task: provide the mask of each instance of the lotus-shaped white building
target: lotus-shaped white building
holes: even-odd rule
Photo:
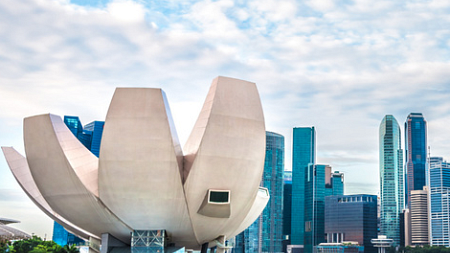
[[[16,179],[27,194],[44,212],[71,232],[81,237],[103,239],[102,243],[113,237],[130,245],[132,231],[151,231],[164,230],[170,244],[191,249],[220,244],[226,238],[230,238],[241,232],[255,220],[264,208],[269,198],[267,190],[259,187],[264,165],[265,149],[265,127],[261,103],[255,83],[224,77],[217,77],[213,82],[201,112],[183,151],[180,147],[165,94],[161,89],[145,88],[117,88],[111,102],[105,121],[99,159],[79,142],[66,126],[59,116],[47,114],[24,118],[24,138],[26,158],[11,147],[1,147]]]

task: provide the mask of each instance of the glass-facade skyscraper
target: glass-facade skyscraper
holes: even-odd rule
[[[377,196],[360,194],[361,195],[343,195],[327,196],[325,199],[325,231],[328,243],[341,243],[345,241],[355,241],[359,243],[359,245],[364,246],[364,253],[376,253],[377,249],[372,246],[371,239],[377,238]]]
[[[261,225],[260,226],[261,220],[261,215],[256,221],[242,232],[235,237],[235,243],[234,247],[232,251],[234,253],[260,253],[261,245],[259,238]]]
[[[283,203],[283,239],[284,243],[283,248],[284,248],[289,244],[290,244],[289,236],[291,233],[291,219],[292,197],[292,171],[285,171],[284,174],[284,182]]]
[[[431,157],[429,163],[429,186],[430,196],[429,200],[430,208],[430,244],[436,246],[443,246],[450,247],[450,170],[450,163],[446,162],[442,157]]]
[[[343,195],[344,185],[344,173],[332,172],[331,166],[327,165],[310,165],[307,170],[305,184],[305,229],[304,252],[312,252],[314,246],[326,242],[325,231],[325,197],[333,195]]]
[[[401,133],[400,128],[395,118],[391,115],[386,115],[381,122],[379,130],[379,142],[380,178],[381,212],[381,222],[380,233],[394,240],[395,245],[400,245],[400,215],[404,209],[404,205],[403,152],[401,146]]]
[[[99,158],[99,152],[104,123],[103,121],[95,121],[85,125],[84,130],[81,122],[77,116],[64,116],[64,122],[69,129],[80,142],[95,155]],[[62,246],[69,244],[76,244],[84,242],[84,240],[70,233],[62,226],[55,221],[54,223],[52,239],[54,241],[59,245]]]
[[[89,150],[95,155],[99,158],[100,147],[101,141],[104,125],[104,121],[94,121],[84,126],[83,133],[90,136],[90,146]]]
[[[411,192],[413,190],[422,190],[426,183],[427,149],[427,123],[421,113],[410,113],[407,118],[405,124],[405,150],[406,158],[405,156],[407,182],[406,183],[406,205],[410,208]]]
[[[248,228],[236,237],[235,244],[235,248],[232,252],[247,253],[252,252],[273,253],[282,252],[283,226],[283,191],[284,169],[284,137],[279,134],[271,132],[266,132],[266,151],[263,177],[261,181],[261,186],[265,187],[269,190],[270,198],[268,203],[259,218]]]
[[[270,199],[261,216],[262,222],[261,236],[262,246],[261,252],[266,253],[271,253],[282,252],[283,226],[283,191],[284,169],[284,137],[279,134],[271,132],[266,132],[266,152],[263,179],[261,185],[269,190],[270,195]]]
[[[297,127],[293,129],[292,169],[292,198],[291,221],[291,232],[290,239],[292,245],[304,245],[305,223],[305,181],[309,166],[313,166],[315,164],[316,150],[316,133],[314,127]]]

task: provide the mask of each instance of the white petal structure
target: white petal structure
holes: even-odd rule
[[[14,176],[18,182],[21,187],[28,196],[41,210],[51,218],[56,221],[74,234],[82,238],[88,239],[90,237],[96,237],[96,236],[76,226],[67,220],[62,217],[54,211],[52,209],[45,200],[39,190],[31,174],[26,158],[19,153],[12,147],[2,147],[2,150],[6,158],[8,164]]]
[[[199,250],[202,244],[212,242],[219,238],[228,238],[241,232],[255,220],[264,208],[269,198],[268,191],[259,187],[264,165],[265,147],[265,127],[261,104],[255,83],[224,77],[217,77],[213,82],[197,122],[184,148],[185,156],[179,144],[166,96],[161,89],[139,88],[117,88],[106,117],[99,158],[91,154],[73,135],[58,116],[48,114],[29,117],[24,120],[24,134],[26,158],[10,147],[2,148],[8,163],[16,179],[28,195],[44,212],[69,230],[84,238],[92,237],[101,238],[101,234],[108,233],[126,243],[130,243],[130,232],[134,230],[165,230],[173,244]]]

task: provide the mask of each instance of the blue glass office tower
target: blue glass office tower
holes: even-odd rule
[[[333,195],[343,195],[344,185],[344,177],[343,173],[336,172],[332,173],[332,168],[328,165],[310,165],[307,170],[305,184],[305,215],[304,252],[313,252],[313,247],[321,243],[326,242],[325,231],[325,197]]]
[[[271,253],[282,252],[283,224],[283,188],[284,166],[284,137],[279,134],[271,132],[266,132],[266,151],[263,177],[261,182],[261,186],[265,187],[269,190],[270,196],[270,200],[260,216],[252,225],[236,237],[234,252],[240,252],[244,253],[255,252]]]
[[[74,135],[75,137],[79,138],[79,137],[83,132],[83,128],[81,122],[77,116],[64,116],[64,122],[69,129]]]
[[[82,239],[73,234],[68,232],[65,228],[56,222],[54,222],[53,232],[52,239],[54,242],[61,246],[76,244],[74,245],[83,244],[86,242]]]
[[[69,129],[80,142],[95,155],[98,157],[99,155],[100,146],[103,129],[104,122],[100,121],[95,121],[88,124],[83,128],[81,122],[77,116],[64,116],[64,122]],[[76,244],[84,242],[84,240],[70,233],[62,226],[55,221],[54,224],[52,240],[55,241],[58,245],[63,246],[69,244]]]
[[[234,253],[260,253],[261,246],[259,238],[261,225],[261,215],[255,222],[242,232],[235,237],[235,243],[234,247],[232,251]]]
[[[314,127],[299,127],[293,129],[293,139],[292,162],[292,200],[291,223],[291,232],[290,239],[292,245],[304,245],[305,221],[305,181],[307,172],[309,166],[314,165],[316,153],[316,135]]]
[[[355,241],[359,243],[359,245],[364,246],[364,253],[376,253],[377,251],[370,241],[372,239],[377,238],[377,195],[362,195],[349,195],[327,196],[325,199],[325,231],[328,243],[341,243],[344,241]]]
[[[406,185],[406,205],[410,208],[411,192],[413,190],[422,190],[426,183],[426,174],[427,152],[427,123],[421,113],[410,113],[407,118],[405,124],[405,145],[407,182]]]
[[[262,245],[261,252],[273,253],[282,252],[283,225],[283,190],[284,168],[284,137],[279,134],[271,132],[266,132],[266,151],[263,178],[261,185],[269,190],[270,195],[270,199],[266,207],[262,213],[262,222],[261,237]]]
[[[429,163],[429,183],[430,197],[429,201],[430,205],[430,245],[443,246],[450,247],[450,205],[450,163],[444,161],[442,157],[431,157]]]
[[[99,158],[100,147],[103,130],[104,126],[104,122],[102,121],[94,121],[84,126],[83,132],[86,136],[87,135],[91,136],[90,141],[90,146],[89,150],[95,155]]]
[[[394,240],[394,245],[400,245],[400,215],[404,207],[404,189],[403,185],[404,181],[403,176],[403,152],[401,146],[401,137],[400,128],[395,118],[391,115],[386,115],[381,122],[379,130],[379,142],[380,176],[381,213],[381,222],[380,233]]]
[[[283,208],[283,240],[286,245],[290,244],[289,236],[291,233],[291,219],[292,197],[292,171],[285,171],[284,173],[284,177]],[[285,253],[285,245],[283,246],[283,250]]]

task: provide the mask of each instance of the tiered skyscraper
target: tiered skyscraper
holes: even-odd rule
[[[284,166],[284,137],[279,134],[271,132],[266,132],[266,152],[264,170],[261,186],[265,187],[269,190],[270,196],[270,200],[259,218],[248,228],[236,237],[234,252],[243,253],[257,252],[270,253],[282,252],[283,224],[283,188]]]
[[[431,224],[430,233],[431,231],[430,240],[430,244],[437,246],[441,245],[443,246],[450,247],[450,205],[450,163],[444,161],[442,157],[431,157],[429,164],[429,180],[430,201],[429,199],[430,207],[430,226]]]
[[[401,133],[400,128],[395,118],[391,115],[386,115],[381,122],[379,130],[379,138],[380,180],[381,210],[381,234],[385,235],[389,238],[394,240],[395,245],[400,245],[400,214],[404,208],[403,161],[403,151],[401,147]]]
[[[293,140],[292,163],[292,200],[291,223],[291,232],[290,239],[292,245],[304,245],[305,221],[305,176],[309,166],[313,166],[315,163],[316,149],[316,133],[314,127],[299,127],[293,129]]]
[[[405,154],[407,179],[406,186],[406,205],[410,208],[411,191],[416,190],[422,190],[426,183],[426,174],[427,152],[427,123],[421,113],[410,113],[405,123]]]

